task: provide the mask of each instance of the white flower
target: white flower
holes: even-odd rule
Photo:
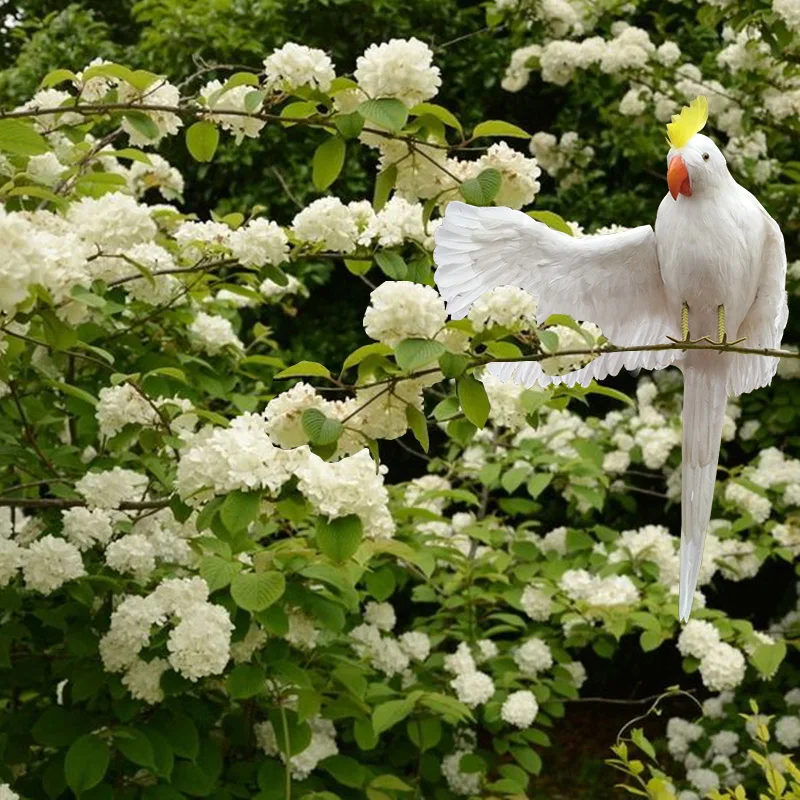
[[[312,650],[316,647],[319,636],[319,631],[315,628],[313,620],[308,616],[302,612],[296,609],[290,609],[288,613],[289,629],[284,638],[292,645],[301,650]]]
[[[268,637],[266,633],[261,627],[256,624],[251,624],[244,638],[231,644],[230,651],[232,660],[237,664],[250,662],[253,657],[264,645],[267,641]]]
[[[286,284],[282,285],[271,279],[267,278],[259,285],[259,291],[268,301],[279,301],[288,295],[293,295],[297,294],[306,295],[306,290],[303,284],[293,275],[288,275]]]
[[[512,286],[502,286],[494,288],[480,296],[469,310],[468,317],[473,323],[475,330],[479,332],[494,326],[501,326],[515,332],[530,330],[536,328],[536,318],[537,304],[535,298],[523,289]]]
[[[275,492],[288,480],[299,461],[305,454],[305,448],[289,451],[274,447],[267,433],[264,417],[247,413],[234,419],[228,428],[205,429],[199,433],[188,450],[184,452],[178,465],[176,486],[182,498],[190,503],[197,504],[215,493],[223,494],[236,490],[268,489]]]
[[[562,556],[566,554],[566,539],[568,531],[566,527],[561,526],[556,528],[544,535],[539,543],[540,549],[545,553],[552,552]]]
[[[559,584],[568,596],[573,600],[586,603],[590,608],[606,608],[633,605],[638,602],[639,593],[635,585],[627,575],[615,575],[604,577],[600,577],[582,570],[567,570],[561,577]]]
[[[219,80],[212,80],[200,89],[200,95],[204,100],[207,107],[216,113],[206,115],[210,121],[219,123],[223,129],[234,134],[236,143],[240,143],[244,137],[256,138],[266,123],[263,119],[251,115],[260,111],[262,102],[259,98],[254,106],[248,108],[246,104],[250,94],[255,91],[254,87],[246,85],[237,86],[223,91],[224,85]],[[232,111],[240,113],[223,113],[226,111]]]
[[[324,51],[288,41],[283,47],[274,50],[263,62],[267,88],[278,91],[287,90],[291,91],[303,87],[318,89],[323,92],[327,92],[336,76],[333,63]]]
[[[165,698],[160,685],[161,676],[170,666],[166,660],[161,658],[155,658],[148,662],[137,658],[122,678],[122,682],[128,689],[133,697],[152,705],[159,703]]]
[[[656,53],[657,60],[664,66],[673,66],[680,58],[681,54],[680,47],[675,42],[667,41],[657,48]]]
[[[16,110],[58,109],[64,105],[68,106],[75,104],[75,97],[63,91],[50,88],[38,91],[32,98]],[[41,114],[34,117],[34,124],[40,130],[45,132],[62,125],[76,125],[84,121],[83,117],[77,113],[65,111],[55,111],[51,114]]]
[[[549,647],[544,641],[537,637],[531,637],[514,652],[514,659],[522,674],[529,677],[535,677],[538,673],[549,669],[553,664],[552,654]]]
[[[789,29],[793,31],[800,31],[800,4],[795,0],[772,0],[772,9],[786,24]]]
[[[561,665],[570,672],[573,682],[578,689],[581,688],[587,679],[587,673],[585,668],[581,662],[570,662]]]
[[[786,693],[784,700],[788,707],[793,707],[800,706],[800,688],[795,688]]]
[[[364,621],[368,624],[373,625],[379,629],[385,631],[391,631],[394,627],[396,623],[396,616],[393,607],[388,603],[378,603],[370,601],[366,604],[364,614]]]
[[[528,728],[534,721],[538,713],[538,704],[536,699],[532,692],[525,690],[514,692],[507,697],[501,709],[501,716],[504,721],[521,729]]]
[[[265,264],[278,265],[286,261],[288,254],[288,239],[282,228],[274,222],[263,218],[258,218],[252,220],[245,225],[232,232],[229,237],[230,248],[234,256],[245,266],[261,266]]]
[[[486,169],[493,168],[501,173],[502,181],[498,192],[494,199],[495,204],[518,209],[531,203],[541,187],[538,181],[541,171],[534,157],[528,157],[512,148],[505,141],[492,144],[475,164],[474,170],[476,175]]]
[[[26,171],[35,182],[50,187],[55,186],[59,181],[65,169],[65,167],[58,159],[55,153],[51,152],[47,152],[40,155],[32,156],[28,161],[26,167]]]
[[[713,770],[706,768],[698,768],[687,771],[687,780],[704,795],[720,787],[719,775]]]
[[[789,749],[794,749],[800,746],[800,719],[796,716],[783,716],[776,722],[774,731],[776,739],[780,744]]]
[[[381,539],[392,538],[396,526],[387,508],[388,494],[383,482],[386,466],[377,467],[367,449],[362,450],[335,463],[326,462],[311,453],[295,471],[299,479],[298,489],[310,502],[316,511],[332,519],[354,513],[360,517],[364,527],[364,533],[367,538]]]
[[[368,97],[376,99],[389,97],[401,100],[409,108],[435,96],[441,84],[439,68],[432,65],[433,53],[427,45],[415,38],[407,39],[393,39],[386,43],[370,45],[362,56],[357,59],[357,65],[354,76],[360,88]]]
[[[184,191],[184,179],[180,172],[165,159],[156,153],[148,154],[149,163],[138,161],[133,162],[128,172],[128,182],[131,189],[137,198],[143,196],[149,189],[156,188],[165,200],[171,201],[181,199]]]
[[[320,245],[329,250],[345,253],[355,250],[359,232],[350,210],[336,197],[323,197],[314,201],[296,215],[292,222],[292,229],[295,235],[300,241]]]
[[[409,338],[421,338],[432,339],[444,326],[446,319],[444,301],[432,287],[406,281],[386,281],[375,289],[370,296],[370,304],[366,310],[363,322],[366,333],[372,338],[394,347],[403,340]]]
[[[444,669],[457,676],[471,673],[476,671],[476,666],[468,644],[464,642],[461,642],[455,652],[446,656],[444,660]]]
[[[223,223],[212,221],[183,221],[174,233],[174,237],[185,257],[190,260],[197,261],[207,254],[217,252],[222,248],[229,249],[231,229]]]
[[[403,634],[399,637],[398,642],[400,647],[412,660],[420,662],[425,661],[430,653],[431,647],[430,639],[427,634],[417,631],[411,631]]]
[[[122,573],[132,573],[141,579],[146,579],[155,569],[156,550],[144,534],[130,533],[110,543],[106,548],[105,559],[108,566],[115,571]]]
[[[692,656],[701,660],[713,648],[721,642],[720,634],[715,626],[709,622],[691,618],[684,626],[678,638],[677,645],[678,649],[683,656]]]
[[[371,665],[376,669],[391,677],[395,675],[404,673],[408,669],[410,662],[410,658],[396,640],[388,637],[381,638],[380,644],[373,648],[370,654]]]
[[[210,355],[216,355],[227,347],[231,347],[235,350],[244,351],[244,345],[234,331],[231,323],[227,318],[217,315],[211,315],[200,311],[188,328],[188,332],[193,345],[198,349],[202,350]]]
[[[230,639],[233,627],[229,614],[222,606],[206,602],[191,605],[180,612],[180,623],[171,631],[167,644],[169,655],[169,662],[172,668],[190,680],[195,681],[202,677],[221,673],[228,662],[230,654]]]
[[[17,572],[22,568],[25,561],[25,550],[15,542],[9,539],[0,537],[0,588],[4,587],[10,583],[16,576]]]
[[[159,416],[153,404],[149,403],[145,397],[130,384],[126,383],[117,386],[103,387],[99,393],[99,401],[95,410],[95,415],[99,425],[101,435],[111,437],[117,434],[128,424],[137,424],[146,427],[155,427],[159,422]]]
[[[325,413],[328,405],[325,399],[316,393],[315,389],[310,385],[300,381],[287,391],[283,392],[275,397],[267,404],[264,414],[267,421],[266,430],[273,442],[283,448],[293,448],[308,443],[308,437],[302,425],[302,416],[305,411],[312,408],[317,409]]]
[[[461,771],[460,766],[461,759],[470,752],[466,750],[459,750],[443,758],[441,766],[442,773],[445,777],[450,791],[459,796],[470,796],[479,794],[481,782],[481,773],[466,773]]]
[[[113,535],[112,518],[108,512],[100,508],[90,509],[78,507],[62,511],[62,532],[64,536],[81,550],[85,551],[96,544],[105,545],[110,541]]]
[[[150,305],[158,305],[170,300],[176,295],[182,284],[173,274],[154,275],[152,283],[144,277],[126,282],[124,287],[130,297]],[[125,254],[130,260],[154,273],[176,268],[175,262],[171,254],[153,242],[145,242],[136,245]],[[93,275],[105,280],[130,276],[132,267],[122,259],[104,258],[91,263],[101,262],[101,268],[99,272],[93,269]],[[119,266],[114,266],[114,261],[119,262]]]
[[[12,790],[8,784],[2,783],[4,784],[0,784],[0,800],[20,800],[19,795]]]
[[[703,657],[700,664],[700,672],[704,685],[712,691],[722,691],[735,688],[743,681],[746,668],[744,656],[739,650],[721,641],[712,647]]]
[[[755,492],[740,484],[730,480],[726,485],[724,496],[725,500],[737,506],[751,515],[756,522],[763,523],[768,519],[771,513],[771,504],[769,499]]]
[[[292,777],[296,780],[305,780],[314,770],[319,762],[338,753],[338,747],[335,740],[336,734],[334,723],[319,717],[314,717],[309,722],[311,729],[311,739],[307,747],[300,753],[292,756],[290,760]],[[279,749],[274,729],[270,722],[264,722],[253,726],[258,745],[270,756],[280,755],[285,764],[285,756]]]
[[[734,756],[738,750],[739,738],[737,732],[726,730],[722,730],[710,737],[711,741],[710,750],[713,754],[729,757]]]
[[[491,639],[480,639],[475,644],[478,651],[478,655],[477,659],[478,663],[483,663],[496,657],[499,651],[497,646]]]
[[[164,79],[160,78],[141,93],[125,82],[119,83],[119,103],[141,103],[147,105],[177,107],[181,101],[179,89]],[[122,127],[129,136],[130,144],[135,147],[158,144],[165,135],[175,135],[184,124],[178,115],[169,111],[148,111],[140,112],[146,114],[155,125],[157,129],[157,134],[153,139],[144,134],[131,122],[128,116],[123,117]]]
[[[368,223],[358,237],[358,243],[368,247],[375,239],[381,247],[391,247],[403,244],[407,240],[412,240],[425,245],[428,237],[423,219],[423,207],[420,203],[411,202],[399,195],[394,195],[384,206]]]
[[[456,693],[458,699],[470,708],[475,708],[491,699],[495,691],[494,683],[489,675],[480,671],[462,672],[449,683]]]
[[[703,702],[703,715],[710,719],[722,719],[725,715],[724,706],[734,698],[732,692],[723,692],[718,695],[709,698]]]
[[[540,44],[533,44],[516,50],[512,52],[511,58],[503,79],[501,83],[503,89],[510,92],[518,92],[528,84],[531,70],[529,64],[540,55],[542,49]]]
[[[101,198],[85,197],[69,206],[66,216],[67,220],[79,236],[94,245],[106,254],[114,254],[125,251],[140,243],[152,240],[158,230],[146,206],[140,204],[128,194],[117,193],[105,193]]]
[[[526,614],[532,619],[536,621],[546,621],[552,613],[553,607],[552,598],[540,589],[534,586],[527,586],[524,590],[521,599],[521,604]]]
[[[141,501],[148,483],[146,476],[120,467],[102,472],[91,472],[86,474],[76,483],[75,488],[84,498],[90,508],[97,508],[114,509],[119,508],[122,502]]]
[[[49,594],[68,582],[86,574],[80,552],[73,544],[51,535],[46,535],[32,543],[22,554],[23,561],[22,568],[26,588],[45,594]]]

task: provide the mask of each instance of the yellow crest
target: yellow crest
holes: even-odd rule
[[[673,115],[671,122],[667,124],[667,140],[671,147],[678,149],[686,145],[693,136],[704,128],[708,118],[708,105],[707,98],[701,95],[695,98],[688,107],[684,106],[679,115]]]

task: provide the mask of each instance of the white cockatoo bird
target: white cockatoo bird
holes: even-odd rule
[[[722,153],[710,138],[700,133],[708,118],[706,97],[698,97],[668,124],[667,180],[669,191],[659,206],[655,227],[643,226],[614,234],[575,238],[550,228],[521,212],[501,207],[479,208],[452,201],[435,236],[435,281],[453,319],[464,318],[472,304],[487,291],[504,284],[523,288],[537,299],[539,320],[557,312],[598,324],[609,341],[618,346],[661,344],[671,338],[690,341],[690,334],[727,343],[727,332],[754,348],[778,348],[789,313],[785,288],[786,260],[782,231],[754,196],[731,177]],[[531,386],[559,383],[584,385],[625,369],[679,367],[684,374],[681,563],[679,601],[680,619],[689,618],[710,517],[727,396],[737,395],[770,384],[779,359],[755,355],[678,349],[659,351],[603,354],[579,370],[551,378],[534,362],[489,364],[488,369],[497,377]]]

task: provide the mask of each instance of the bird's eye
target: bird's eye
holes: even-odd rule
[[[710,157],[708,153],[704,153],[703,152],[702,157],[704,161],[708,161]]]

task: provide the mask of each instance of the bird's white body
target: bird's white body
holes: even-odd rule
[[[541,321],[553,313],[566,313],[578,319],[597,323],[611,342],[620,346],[661,344],[681,335],[682,309],[687,306],[691,336],[717,338],[720,306],[724,308],[727,334],[731,339],[745,337],[748,348],[778,348],[789,311],[785,291],[786,258],[781,230],[751,193],[736,183],[728,171],[724,156],[709,138],[696,132],[682,148],[669,150],[670,191],[658,208],[655,231],[647,225],[617,234],[574,239],[551,229],[522,213],[503,208],[476,208],[453,202],[448,207],[444,223],[436,232],[436,282],[453,318],[464,317],[472,303],[486,291],[502,285],[517,285],[537,297]],[[537,362],[489,364],[494,375],[530,386],[557,383],[588,385],[592,380],[616,374],[622,369],[679,367],[684,375],[680,618],[688,619],[700,566],[711,509],[727,398],[769,384],[778,366],[776,358],[709,351],[673,350],[604,354],[583,368],[558,378],[546,375]]]

